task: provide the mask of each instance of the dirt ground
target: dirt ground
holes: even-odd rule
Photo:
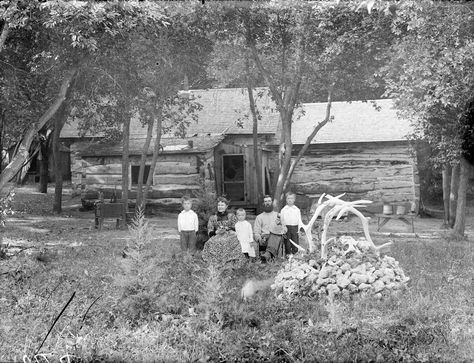
[[[102,230],[98,231],[94,226],[94,211],[80,211],[81,204],[80,197],[72,197],[69,189],[65,189],[63,196],[63,213],[59,215],[52,213],[53,193],[53,186],[48,189],[52,191],[48,194],[37,193],[35,187],[25,186],[20,188],[16,188],[13,206],[14,214],[8,218],[2,235],[4,244],[10,246],[9,253],[16,253],[24,249],[36,249],[40,248],[54,249],[61,246],[74,247],[79,246],[87,241],[102,241],[109,243],[114,241],[122,242],[130,236],[126,230],[115,229],[115,220],[106,220]],[[176,216],[168,214],[147,218],[149,225],[152,226],[155,234],[154,239],[161,241],[165,240],[171,247],[163,252],[170,255],[179,249],[179,238],[175,224]]]
[[[44,194],[37,192],[35,186],[23,186],[15,188],[15,196],[13,208],[16,214],[8,218],[6,227],[3,233],[4,243],[9,244],[17,249],[30,248],[38,244],[45,247],[57,245],[64,245],[73,246],[81,243],[84,239],[119,240],[127,239],[127,231],[115,229],[115,220],[106,220],[102,232],[94,228],[94,215],[92,211],[80,211],[81,203],[79,196],[71,196],[71,189],[65,188],[63,199],[63,214],[57,215],[52,213],[53,187],[49,187],[50,193]],[[371,217],[369,223],[369,228],[374,241],[390,238],[407,238],[412,239],[425,236],[431,238],[443,237],[447,230],[441,228],[442,220],[434,218],[424,218],[416,217],[414,221],[415,234],[411,233],[411,227],[397,220],[391,220],[377,232],[377,217]],[[150,226],[153,226],[156,240],[165,238],[171,244],[170,254],[179,248],[179,237],[175,226],[177,215],[172,213],[164,213],[159,215],[154,215],[147,218]],[[359,219],[353,216],[344,220],[332,222],[329,234],[344,233],[352,234],[363,231]],[[466,234],[469,240],[474,240],[474,208],[470,208],[467,213],[466,228]],[[256,216],[248,216],[249,221],[253,222]]]

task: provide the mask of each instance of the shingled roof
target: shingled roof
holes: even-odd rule
[[[366,142],[401,141],[406,140],[407,135],[413,132],[413,128],[408,120],[404,119],[398,117],[396,111],[393,107],[393,100],[389,99],[381,99],[367,102],[356,101],[352,102],[332,102],[331,114],[335,120],[327,124],[319,131],[312,144],[337,143]],[[308,135],[310,134],[316,124],[325,118],[327,103],[310,103],[308,104],[303,104],[301,110],[305,111],[300,118],[296,118],[292,127],[292,140],[293,144],[304,144]],[[374,106],[374,104],[381,109],[377,110]]]
[[[228,89],[190,90],[191,94],[195,96],[196,101],[202,104],[203,108],[198,114],[199,121],[191,124],[187,130],[187,135],[200,134],[212,132],[216,133],[233,134],[252,134],[253,123],[249,107],[249,101],[247,89],[241,88],[232,88]],[[275,109],[275,105],[269,95],[268,89],[264,88],[258,88],[254,90],[254,96],[256,100],[256,105],[262,117],[258,125],[258,132],[261,134],[274,134],[276,129],[279,117]]]
[[[357,101],[351,102],[333,102],[331,112],[334,117],[334,121],[324,126],[313,141],[312,144],[361,142],[396,141],[406,140],[406,136],[414,130],[408,120],[398,118],[396,111],[393,107],[393,102],[390,98],[366,102]],[[253,124],[249,109],[249,103],[247,90],[243,88],[232,88],[228,89],[190,90],[190,94],[204,107],[198,113],[198,122],[192,122],[186,131],[187,138],[209,135],[252,134],[252,128]],[[292,130],[292,140],[294,144],[303,144],[315,125],[324,119],[326,111],[326,103],[305,103],[296,112]],[[256,99],[257,106],[262,117],[259,121],[258,130],[260,134],[277,134],[279,115],[267,88],[257,88],[254,92]],[[133,119],[131,126],[131,138],[136,139],[145,138],[146,130],[140,123],[139,119]],[[70,123],[65,125],[61,133],[61,137],[78,138],[77,124]],[[379,111],[374,108],[373,102],[380,107]],[[164,137],[174,138],[172,134]],[[92,136],[101,137],[97,134]]]
[[[224,135],[207,135],[182,139],[183,138],[169,138],[165,137],[161,139],[162,153],[200,153],[211,150],[223,140]],[[119,156],[123,154],[121,142],[114,143],[106,142],[92,142],[86,141],[75,146],[76,150],[83,156]],[[129,151],[130,155],[140,155],[144,144],[145,144],[145,138],[130,138]],[[149,148],[148,153],[150,156],[153,152],[153,141]]]
[[[247,88],[230,88],[227,89],[190,90],[190,94],[195,98],[193,99],[202,105],[202,110],[197,112],[198,122],[191,121],[186,133],[187,136],[195,136],[211,134],[252,134],[253,121],[250,112]],[[279,117],[267,88],[257,88],[253,90],[256,101],[256,105],[262,117],[258,125],[258,133],[263,134],[274,134],[277,127]],[[77,122],[67,122],[61,133],[61,138],[79,138]],[[131,122],[130,132],[131,136],[137,138],[146,136],[146,128],[141,125],[139,119],[134,118]],[[99,137],[104,135],[94,135],[86,134],[86,136],[94,136]]]

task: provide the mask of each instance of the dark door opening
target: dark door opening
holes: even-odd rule
[[[138,165],[132,165],[131,168],[131,179],[132,185],[138,185],[139,173],[140,166]],[[145,165],[144,173],[143,178],[143,184],[147,184],[146,183],[150,170],[150,165]]]
[[[245,178],[244,155],[237,155],[223,155],[223,193],[233,202],[245,202]]]

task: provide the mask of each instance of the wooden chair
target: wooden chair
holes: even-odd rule
[[[102,229],[104,220],[107,218],[116,219],[116,229],[120,228],[121,225],[125,225],[129,223],[133,217],[134,213],[133,211],[126,212],[126,220],[124,224],[123,217],[124,212],[125,204],[122,199],[115,202],[111,203],[100,201],[95,204],[95,226],[99,231]]]

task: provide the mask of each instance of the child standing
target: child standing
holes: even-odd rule
[[[188,196],[182,196],[182,202],[183,210],[178,216],[178,230],[180,234],[180,246],[182,251],[189,251],[193,256],[196,251],[196,244],[197,240],[196,235],[199,227],[198,218],[197,214],[192,210],[192,199]]]
[[[299,245],[299,229],[303,226],[300,209],[294,204],[296,199],[296,194],[292,192],[288,192],[286,195],[286,206],[282,208],[281,213],[281,224],[286,227],[287,231],[286,232],[285,249],[287,254],[294,254],[298,252],[298,248],[289,241],[291,239],[295,243]]]
[[[235,224],[235,230],[239,241],[241,245],[242,252],[246,258],[252,257],[256,257],[255,247],[256,245],[253,238],[252,227],[250,223],[246,219],[246,213],[243,208],[239,208],[236,213],[237,217],[237,221]]]

